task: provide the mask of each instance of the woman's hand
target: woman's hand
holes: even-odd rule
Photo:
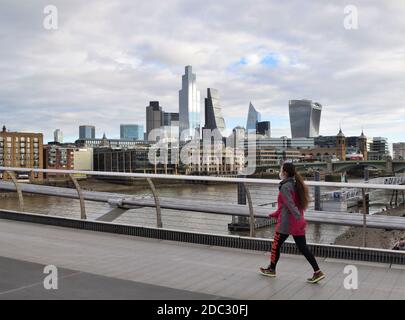
[[[278,218],[279,214],[278,210],[268,215],[269,220],[270,219],[274,218]]]

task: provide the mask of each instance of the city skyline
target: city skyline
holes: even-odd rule
[[[78,125],[89,122],[99,128],[97,135],[101,136],[104,131],[111,137],[119,137],[119,126],[122,122],[137,123],[146,127],[143,110],[149,101],[159,100],[167,112],[177,112],[179,83],[185,65],[191,65],[198,78],[198,89],[202,92],[211,87],[217,88],[221,94],[222,111],[229,129],[245,124],[247,113],[246,106],[251,100],[264,118],[270,120],[274,137],[289,136],[288,99],[309,99],[320,102],[324,106],[320,131],[320,135],[333,135],[339,130],[339,122],[346,135],[358,135],[362,127],[368,136],[386,136],[390,143],[404,141],[403,126],[405,122],[404,94],[404,48],[398,28],[404,27],[405,4],[388,1],[351,2],[359,8],[359,30],[346,30],[343,26],[344,4],[305,3],[304,13],[299,10],[299,3],[281,5],[274,1],[259,1],[215,4],[211,0],[205,3],[176,1],[157,7],[153,1],[141,6],[129,2],[101,1],[83,4],[78,1],[59,1],[55,2],[60,17],[58,30],[45,30],[42,25],[44,1],[29,3],[5,2],[1,12],[0,26],[3,31],[3,47],[0,53],[0,102],[1,122],[11,130],[40,131],[45,133],[45,140],[52,140],[53,131],[57,128],[62,129],[66,142],[75,139]],[[191,28],[181,18],[186,17],[193,23]],[[235,9],[232,16],[226,13],[230,7]],[[290,25],[288,21],[296,21],[302,17],[297,25]]]

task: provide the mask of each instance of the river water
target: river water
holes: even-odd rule
[[[223,234],[248,235],[248,232],[228,232],[228,225],[233,220],[230,216],[206,214],[207,213],[190,212],[162,209],[162,220],[164,228],[169,228],[190,231]],[[158,184],[157,188],[161,197],[175,198],[182,202],[190,199],[204,201],[208,204],[223,203],[237,203],[237,189],[235,185],[177,184],[168,186]],[[80,206],[78,200],[68,199],[49,196],[34,196],[24,196],[25,209],[29,212],[76,218],[80,217]],[[309,223],[307,230],[307,242],[333,244],[337,237],[346,231],[349,227]],[[154,208],[140,208],[129,210],[115,220],[115,222],[133,225],[150,226],[156,226],[156,213]],[[151,197],[150,191],[146,188],[136,188],[132,186],[122,185],[105,182],[90,182],[82,181],[83,188],[87,189],[121,193]],[[251,192],[254,205],[261,205],[271,203],[276,201],[278,190],[277,186],[251,186]],[[86,211],[88,219],[95,220],[112,209],[108,204],[86,201]],[[0,209],[19,210],[18,201],[16,197],[0,198]],[[269,226],[256,229],[256,237],[272,238],[274,231],[274,226]],[[267,205],[270,214],[274,209],[271,205]]]

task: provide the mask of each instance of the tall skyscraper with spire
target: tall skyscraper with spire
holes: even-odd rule
[[[179,92],[179,129],[182,141],[186,141],[191,139],[195,137],[196,131],[200,132],[201,121],[200,118],[201,109],[200,102],[200,93],[197,89],[196,82],[196,74],[192,73],[192,66],[185,66],[185,73],[182,77],[182,88]],[[186,130],[186,133],[183,137],[182,133]]]

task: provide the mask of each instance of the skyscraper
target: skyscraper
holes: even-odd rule
[[[222,112],[219,100],[219,94],[217,89],[207,88],[207,97],[205,100],[205,124],[204,129],[212,129],[210,130],[218,129],[223,136],[226,130],[224,118],[222,115]]]
[[[390,154],[389,155],[389,150],[388,139],[384,137],[373,137],[372,143],[370,147],[369,155],[368,160],[383,160],[387,158]]]
[[[256,127],[256,133],[260,135],[262,135],[270,138],[271,136],[271,125],[270,121],[260,121],[262,122],[257,122]]]
[[[316,102],[312,102],[311,100],[289,100],[289,112],[292,138],[314,138],[319,136],[320,119],[321,117],[322,105]]]
[[[95,126],[85,125],[83,125],[79,127],[79,138],[80,140],[89,139],[95,139]]]
[[[154,129],[162,128],[163,124],[164,117],[163,115],[164,113],[161,106],[159,106],[159,101],[151,101],[149,105],[149,106],[146,107],[146,131],[147,139],[151,141],[156,141],[157,136],[149,136],[151,131]]]
[[[143,140],[144,138],[144,132],[143,125],[133,124],[121,124],[120,127],[120,139],[124,139]]]
[[[254,132],[255,134],[256,130],[256,124],[261,121],[261,114],[256,110],[251,102],[250,102],[248,114],[246,129],[248,133]]]
[[[61,130],[60,129],[56,129],[54,132],[54,142],[62,144],[63,142],[63,134]]]
[[[176,113],[164,112],[164,116],[163,125],[166,126],[178,126],[179,124],[179,113]]]
[[[196,75],[192,73],[192,66],[185,66],[185,73],[182,77],[182,88],[179,92],[179,124],[180,134],[181,136],[183,131],[187,130],[187,131],[182,141],[189,140],[195,136],[195,131],[200,131],[200,114],[201,110],[200,103],[200,93],[197,89],[196,84]]]

